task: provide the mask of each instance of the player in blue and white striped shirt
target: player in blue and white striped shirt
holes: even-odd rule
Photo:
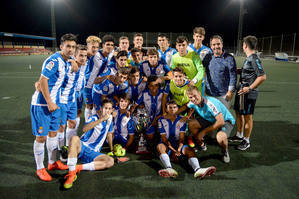
[[[83,129],[84,134],[80,138],[77,136],[73,136],[71,139],[68,155],[68,159],[67,164],[69,167],[69,171],[67,175],[67,179],[63,186],[67,189],[71,188],[73,183],[77,179],[76,173],[82,170],[101,170],[109,168],[114,165],[114,159],[105,154],[101,153],[101,149],[103,145],[105,140],[108,139],[108,143],[111,151],[113,151],[112,138],[113,140],[113,117],[112,119],[113,104],[111,100],[107,99],[103,101],[103,105],[96,115],[91,116],[87,121],[87,123]],[[78,159],[85,164],[76,166]]]
[[[66,77],[63,84],[61,88],[60,106],[61,110],[61,117],[60,128],[58,132],[58,148],[61,149],[61,148],[64,144],[64,134],[65,128],[66,130],[66,146],[68,146],[70,139],[73,135],[76,135],[76,126],[77,110],[76,89],[80,76],[81,70],[81,66],[85,65],[86,64],[87,56],[87,49],[85,46],[81,45],[77,45],[77,48],[75,54],[75,60],[78,66],[79,66],[79,71],[75,72],[69,69],[66,75]],[[67,128],[66,129],[66,124],[67,124]]]
[[[128,82],[130,82],[128,90],[128,94],[130,98],[133,102],[135,102],[137,101],[139,97],[145,89],[146,87],[146,83],[147,79],[146,77],[142,77],[140,76],[140,72],[138,68],[137,67],[133,67],[130,72],[130,77],[129,75],[130,81]]]
[[[158,49],[159,54],[159,58],[165,63],[166,63],[169,67],[171,63],[171,59],[174,54],[178,52],[177,51],[169,46],[169,40],[166,34],[160,33],[158,36],[157,42],[159,46],[159,51]]]
[[[35,137],[33,148],[35,160],[37,168],[37,174],[40,179],[44,181],[51,181],[52,177],[47,172],[43,165],[44,157],[44,144],[47,139],[48,161],[48,170],[63,169],[67,169],[67,166],[62,164],[60,161],[56,161],[56,154],[58,142],[57,139],[57,131],[59,128],[60,111],[59,106],[60,89],[65,78],[67,70],[67,62],[74,54],[76,46],[76,36],[72,34],[66,34],[61,37],[61,46],[60,44],[61,51],[57,52],[46,59],[43,64],[41,75],[39,80],[40,86],[40,91],[38,90],[33,94],[31,104],[31,114],[32,130]]]
[[[178,105],[174,100],[170,100],[166,105],[167,114],[159,118],[158,122],[158,126],[161,137],[161,141],[158,145],[157,148],[161,162],[162,162],[165,169],[159,170],[159,174],[163,177],[175,177],[179,174],[172,167],[170,160],[170,156],[173,161],[179,161],[180,157],[187,156],[189,165],[193,168],[194,172],[194,178],[202,178],[215,172],[216,168],[215,167],[201,168],[200,167],[198,159],[196,157],[194,149],[193,149],[186,145],[184,145],[184,140],[186,128],[186,123],[183,121],[181,116],[177,116],[176,113],[178,110]]]

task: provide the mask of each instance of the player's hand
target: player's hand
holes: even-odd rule
[[[186,123],[189,119],[189,117],[187,116],[185,116],[181,118],[180,121],[184,123]]]
[[[228,91],[226,94],[225,99],[227,101],[231,101],[232,100],[233,92],[232,91]]]
[[[147,77],[143,77],[142,79],[144,80],[141,81],[146,82],[147,82]]]
[[[249,87],[245,87],[241,88],[238,92],[238,95],[242,95],[250,92],[250,91]]]
[[[190,82],[189,80],[188,86],[195,86],[194,82],[191,80]]]
[[[49,103],[48,104],[48,109],[50,112],[54,112],[56,110],[60,108],[55,104],[56,103],[51,102]]]
[[[131,112],[129,111],[127,111],[126,114],[127,117],[129,118],[131,114]]]
[[[71,63],[71,71],[74,72],[78,72],[79,68],[78,64],[75,60],[71,59],[67,60]]]
[[[102,121],[105,121],[109,119],[110,115],[109,114],[105,114],[107,115],[103,116]]]
[[[114,83],[115,83],[114,80],[114,76],[113,75],[109,75],[105,77],[107,77],[107,79],[108,79]]]
[[[176,151],[175,154],[175,156],[179,157],[180,155],[181,157],[181,153],[178,151]]]

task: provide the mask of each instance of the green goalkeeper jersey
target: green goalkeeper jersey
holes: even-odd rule
[[[196,82],[195,84],[197,87],[201,92],[202,94],[202,83],[205,71],[204,72],[204,68],[199,56],[195,51],[188,51],[186,55],[182,57],[179,54],[179,53],[174,54],[171,61],[171,68],[174,69],[177,67],[181,67],[184,71],[188,79],[193,81]]]

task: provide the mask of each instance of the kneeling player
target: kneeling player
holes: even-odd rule
[[[111,100],[105,99],[107,100],[103,100],[103,105],[98,113],[88,119],[87,124],[83,129],[84,133],[80,138],[77,136],[73,136],[70,143],[68,157],[67,165],[69,166],[69,172],[66,176],[67,180],[64,184],[65,189],[71,188],[73,183],[77,179],[76,173],[82,170],[100,170],[112,167],[114,164],[114,159],[100,152],[103,144],[108,136],[108,143],[111,151],[113,151],[112,141],[113,133],[113,123],[111,114],[113,109],[113,104]],[[85,164],[76,166],[78,159]]]
[[[181,121],[181,116],[177,116],[175,113],[178,111],[178,107],[175,101],[171,100],[166,104],[167,115],[163,117],[159,118],[158,122],[160,134],[161,135],[162,143],[158,144],[157,149],[160,156],[160,159],[166,169],[159,170],[159,174],[163,177],[175,177],[179,174],[174,170],[171,165],[169,156],[171,156],[173,160],[177,160],[183,156],[187,156],[189,165],[193,168],[194,172],[194,178],[203,178],[207,175],[212,175],[217,169],[213,166],[206,168],[200,168],[199,162],[195,155],[195,153],[193,149],[184,144],[184,139],[186,128],[186,123]]]

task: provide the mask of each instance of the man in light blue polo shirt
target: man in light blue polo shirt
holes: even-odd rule
[[[196,139],[200,146],[202,145],[203,139],[206,134],[215,131],[217,132],[216,139],[218,143],[222,149],[223,156],[223,160],[226,164],[230,162],[228,151],[228,139],[235,123],[235,119],[230,112],[220,101],[213,97],[205,96],[204,98],[195,86],[190,86],[187,90],[187,94],[190,101],[187,106],[195,110],[199,117],[195,117],[195,119],[190,120],[188,124],[190,130],[193,135]]]

